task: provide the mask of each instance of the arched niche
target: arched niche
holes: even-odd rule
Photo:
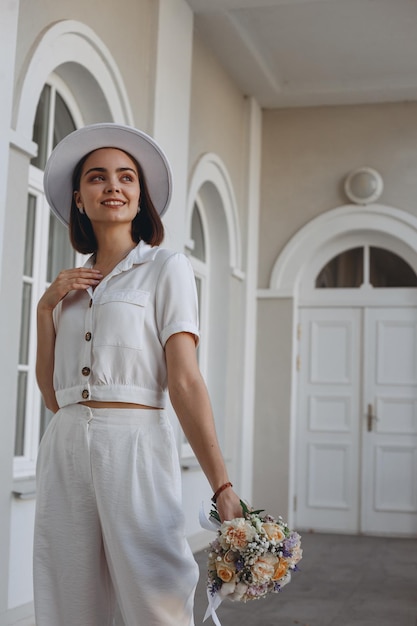
[[[231,326],[239,300],[236,296],[240,291],[244,275],[241,269],[241,240],[236,201],[231,181],[224,165],[217,155],[209,153],[202,156],[193,170],[190,182],[185,224],[188,235],[187,247],[192,258],[196,243],[192,238],[192,226],[193,212],[197,210],[199,215],[205,252],[204,265],[205,279],[202,300],[205,304],[202,319],[202,345],[206,367],[206,378],[216,419],[218,435],[226,454],[233,457],[234,441],[230,434],[233,422],[230,409],[232,401],[232,385],[230,381],[230,371],[234,345],[234,335],[231,331]]]
[[[58,75],[77,96],[78,103],[83,115],[83,122],[113,121],[133,125],[133,116],[124,84],[121,75],[109,50],[91,28],[80,22],[73,20],[65,20],[54,24],[40,34],[29,53],[18,81],[16,104],[13,116],[16,130],[14,140],[16,144],[26,145],[31,139],[36,107],[43,87],[51,73]]]
[[[191,224],[193,208],[196,199],[199,195],[202,200],[202,206],[210,207],[210,214],[203,209],[205,221],[214,236],[218,236],[220,239],[227,238],[227,245],[229,264],[232,273],[239,278],[243,278],[241,267],[242,262],[241,241],[240,229],[237,210],[237,205],[231,181],[225,166],[219,157],[212,153],[207,153],[200,158],[193,171],[190,181],[186,217],[186,226],[187,232],[191,232]]]

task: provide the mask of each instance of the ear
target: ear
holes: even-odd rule
[[[81,213],[84,213],[84,208],[83,203],[81,199],[81,195],[79,191],[74,191],[73,194],[74,200],[77,207]]]

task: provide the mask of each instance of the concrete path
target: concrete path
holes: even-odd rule
[[[218,610],[218,616],[223,626],[417,626],[417,539],[401,539],[339,535],[311,534],[302,534],[304,555],[300,564],[300,571],[294,574],[291,583],[279,594],[244,604],[225,601]],[[196,595],[195,626],[201,626],[207,603],[205,586],[207,554],[203,551],[196,555],[201,573]],[[34,626],[34,618],[16,623],[16,626]],[[214,626],[209,618],[203,626]]]
[[[216,612],[223,626],[417,626],[417,539],[400,539],[373,537],[301,533],[304,553],[299,572],[294,573],[291,583],[279,594],[242,604],[225,601]],[[196,598],[195,625],[200,626],[207,604],[205,587],[206,573],[206,552],[199,552],[196,556],[201,572]],[[214,626],[209,618],[204,626]]]

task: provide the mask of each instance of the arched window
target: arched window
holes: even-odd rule
[[[206,229],[204,225],[202,210],[197,199],[193,206],[191,225],[191,239],[188,243],[188,248],[190,252],[189,258],[194,271],[198,298],[200,331],[204,339],[198,349],[197,355],[200,369],[204,377],[206,376],[207,364],[207,347],[208,323],[208,293],[209,274],[208,251]],[[195,456],[184,434],[182,434],[181,451],[182,458],[189,458]]]
[[[203,335],[207,335],[208,319],[207,303],[208,275],[208,270],[209,266],[208,259],[207,240],[201,211],[198,202],[194,202],[191,229],[192,244],[193,246],[190,257],[190,260],[194,271],[198,296],[200,329]],[[204,376],[206,372],[206,364],[204,345],[198,348],[199,366]]]
[[[352,248],[341,253],[332,259],[322,268],[317,277],[315,283],[316,288],[358,288],[364,284],[368,284],[375,288],[417,287],[417,275],[408,263],[394,252],[376,246],[365,246]]]
[[[70,244],[67,230],[50,211],[43,192],[43,173],[47,159],[52,150],[61,139],[76,128],[74,117],[62,94],[57,88],[52,78],[50,84],[45,84],[38,103],[33,131],[33,140],[38,146],[38,155],[32,159],[29,172],[29,180],[26,221],[24,264],[22,283],[22,308],[20,332],[17,397],[16,434],[15,439],[16,473],[22,475],[33,471],[39,442],[50,419],[51,415],[42,402],[35,377],[36,343],[36,307],[39,299],[46,288],[61,269],[73,266],[76,260],[74,251]]]
[[[186,221],[189,237],[186,247],[194,270],[199,294],[201,339],[198,353],[200,366],[209,391],[218,437],[225,456],[229,462],[235,462],[236,438],[232,436],[235,427],[239,428],[240,412],[236,402],[235,385],[241,385],[238,369],[231,362],[231,355],[241,347],[237,345],[239,333],[234,324],[238,307],[236,295],[240,290],[240,282],[244,277],[241,268],[241,241],[237,205],[232,183],[225,166],[216,154],[207,153],[196,164],[190,182]]]
[[[206,260],[206,246],[204,230],[200,210],[197,202],[195,202],[193,208],[192,219],[191,234],[193,242],[193,246],[192,257],[201,263],[205,264]]]

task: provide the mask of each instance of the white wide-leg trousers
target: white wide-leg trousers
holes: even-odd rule
[[[82,405],[72,405],[59,410],[52,420],[41,442],[38,460],[34,560],[35,609],[37,626],[111,626],[121,623],[115,615],[121,614],[124,626],[193,626],[193,609],[194,593],[198,578],[198,568],[184,535],[184,521],[181,509],[180,469],[172,429],[166,413],[160,410],[92,409]]]

